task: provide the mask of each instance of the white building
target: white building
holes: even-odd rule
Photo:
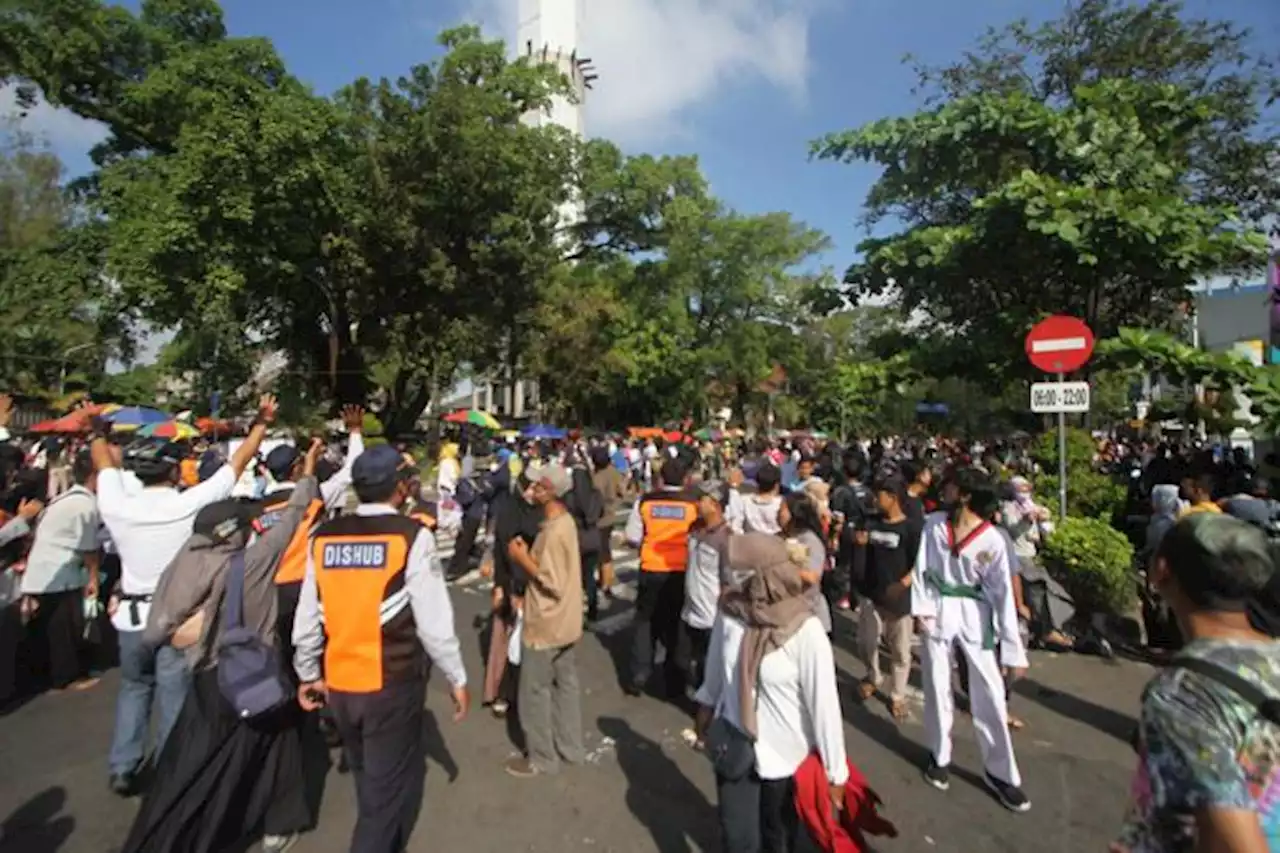
[[[590,59],[580,55],[578,47],[585,22],[585,0],[520,0],[515,49],[518,55],[531,57],[554,66],[569,78],[573,93],[571,97],[556,96],[549,110],[529,113],[524,120],[531,126],[556,125],[567,129],[581,138],[585,133],[584,111],[587,96],[596,77]],[[517,419],[535,416],[539,409],[537,380],[519,379],[512,381],[480,377],[460,383],[448,397],[451,402],[470,397],[470,407]],[[575,197],[561,207],[560,217],[562,227],[574,222],[582,217],[582,201]]]

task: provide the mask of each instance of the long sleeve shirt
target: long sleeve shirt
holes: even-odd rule
[[[452,604],[436,550],[435,537],[424,526],[414,539],[407,558],[405,585],[408,595],[399,606],[411,606],[418,638],[429,657],[444,673],[452,687],[466,686],[467,679],[455,626]],[[309,550],[293,631],[295,651],[294,666],[300,682],[318,681],[322,674],[321,661],[326,640],[319,598],[313,553]],[[394,507],[383,504],[361,504],[356,511],[356,515],[369,516],[396,514]],[[383,614],[387,620],[399,611],[394,610]]]
[[[768,653],[762,658],[756,685],[757,738],[755,742],[756,772],[763,779],[774,780],[792,777],[811,752],[817,750],[831,784],[842,785],[849,779],[843,721],[831,645],[819,620],[811,618],[779,648]],[[742,729],[739,698],[740,652],[746,628],[738,620],[721,615],[715,622],[709,644],[705,678],[696,700],[736,727]]]
[[[964,540],[957,540],[949,519],[940,513],[929,516],[914,566],[911,588],[911,614],[925,621],[924,632],[933,639],[949,643],[958,640],[974,646],[990,647],[999,644],[1001,665],[1011,667],[1027,667],[1027,656],[1018,628],[1017,612],[1012,587],[1012,562],[1005,536],[994,526],[984,523]]]

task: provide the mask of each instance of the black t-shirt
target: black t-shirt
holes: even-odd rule
[[[901,587],[900,581],[912,571],[919,546],[922,527],[908,517],[896,522],[877,520],[871,522],[867,550],[867,574],[870,590],[869,597],[877,606],[894,615],[905,616],[910,614],[910,593]]]
[[[923,530],[924,523],[926,512],[923,500],[921,498],[908,494],[902,507],[904,513],[907,517],[915,526],[917,530]]]

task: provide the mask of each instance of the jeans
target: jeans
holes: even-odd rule
[[[733,781],[717,776],[717,798],[723,853],[817,853],[818,848],[796,810],[794,802],[795,788],[794,779],[762,780],[752,771],[742,779]]]
[[[530,762],[539,771],[550,774],[558,771],[561,759],[571,764],[581,764],[585,759],[581,710],[581,691],[576,668],[575,646],[570,645],[562,648],[544,649],[523,648],[519,693],[519,714]]]
[[[158,698],[159,716],[154,752],[158,753],[177,718],[189,687],[190,677],[184,655],[168,645],[153,651],[143,645],[143,631],[122,631],[118,634],[121,677],[114,734],[109,756],[109,766],[111,775],[128,775],[136,772],[142,766],[153,698]]]

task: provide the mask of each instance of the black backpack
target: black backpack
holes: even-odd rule
[[[283,676],[277,650],[243,625],[243,601],[245,574],[245,556],[242,550],[232,555],[227,577],[221,632],[217,644],[217,673],[220,692],[240,719],[251,719],[270,712],[286,704],[294,696],[290,684]]]
[[[589,474],[584,469],[576,468],[572,472],[573,488],[569,495],[568,505],[578,527],[580,554],[587,555],[599,553],[602,549],[602,537],[598,528],[598,524],[603,515],[603,499]]]

